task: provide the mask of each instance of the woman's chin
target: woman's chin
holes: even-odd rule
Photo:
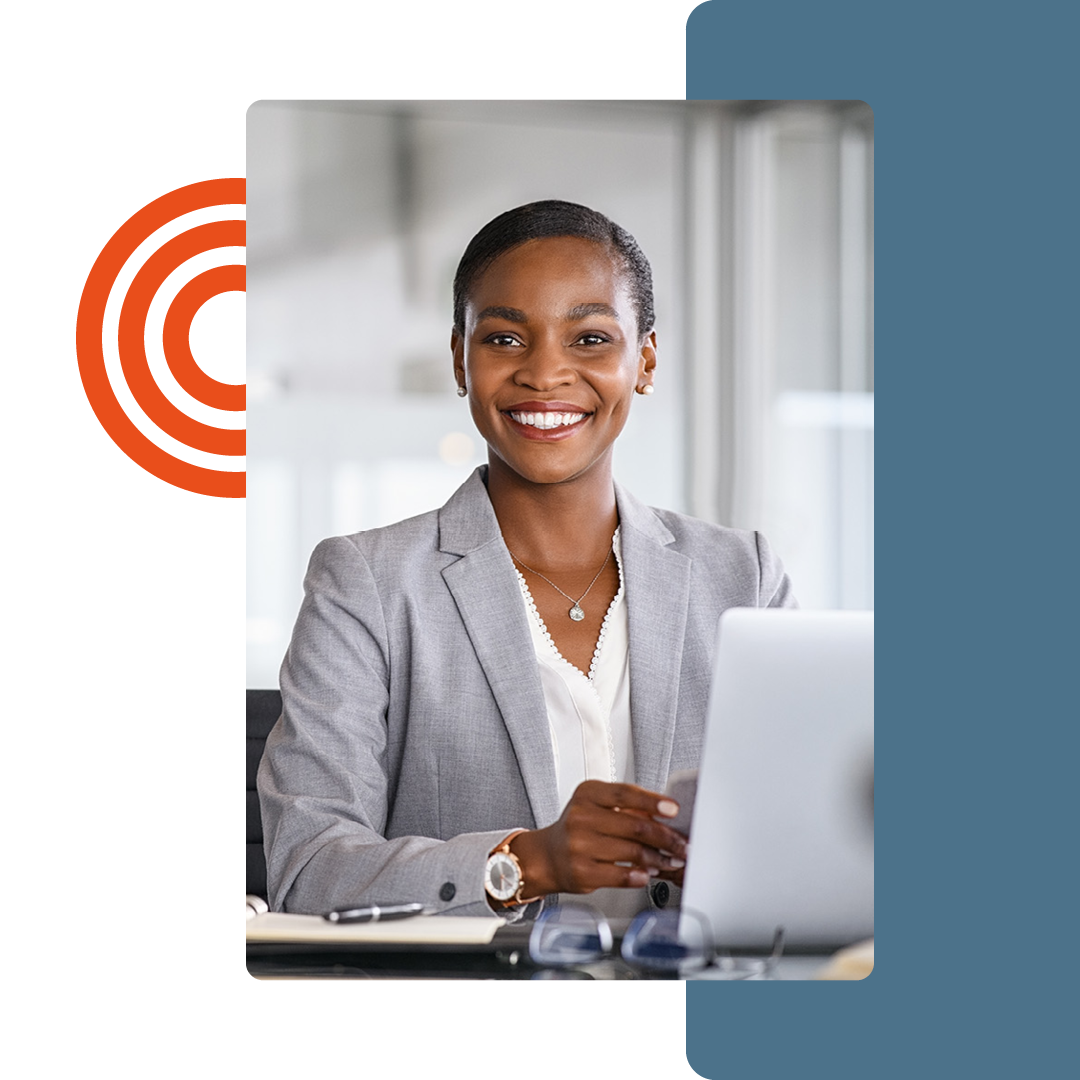
[[[583,461],[579,455],[546,454],[542,456],[533,454],[503,455],[496,450],[490,456],[490,465],[512,482],[524,482],[531,485],[553,485],[569,483],[594,474],[598,468],[602,468],[604,461],[610,461],[610,455],[602,455],[598,459]]]

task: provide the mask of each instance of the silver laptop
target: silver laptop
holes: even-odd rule
[[[873,829],[873,613],[735,609],[722,616],[704,749],[695,798],[682,905],[707,914],[719,946],[767,946],[781,925],[788,945],[835,947],[873,936],[874,894]]]

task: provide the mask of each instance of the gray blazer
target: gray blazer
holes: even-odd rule
[[[423,901],[442,913],[490,914],[482,881],[487,854],[511,829],[548,826],[561,813],[546,709],[535,655],[513,563],[501,536],[480,468],[441,509],[381,529],[325,540],[314,550],[305,582],[306,593],[281,674],[284,712],[268,739],[258,778],[264,827],[270,905],[276,910],[317,913],[367,902]],[[670,771],[698,765],[719,615],[730,606],[794,606],[789,580],[763,537],[646,507],[616,485],[629,624],[632,736],[637,784],[662,791]]]

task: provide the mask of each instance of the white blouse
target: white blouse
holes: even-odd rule
[[[619,573],[619,588],[605,616],[587,675],[560,654],[537,610],[524,576],[517,571],[539,667],[553,750],[560,805],[564,807],[579,784],[586,779],[634,782],[634,769],[630,719],[628,625],[618,529],[613,536],[613,548]]]
[[[635,777],[631,731],[628,616],[624,596],[624,583],[619,530],[613,535],[613,548],[619,572],[619,588],[604,618],[588,675],[561,656],[536,608],[524,576],[518,574],[539,667],[548,717],[561,807],[565,807],[577,786],[586,778],[634,783]],[[584,896],[563,894],[562,900],[589,904],[611,918],[629,918],[647,904],[645,889],[600,888]]]

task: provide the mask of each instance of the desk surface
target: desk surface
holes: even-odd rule
[[[673,979],[678,977],[667,973],[654,974],[634,969],[618,957],[565,969],[541,968],[529,958],[528,945],[530,924],[501,927],[490,945],[427,945],[388,943],[325,943],[249,942],[247,948],[248,973],[257,978],[348,978],[433,979],[452,978],[548,980],[620,980]],[[776,981],[814,979],[829,961],[829,954],[784,956],[768,977]],[[714,979],[746,978],[748,973],[744,964],[734,973],[717,966],[695,974],[693,978]]]

